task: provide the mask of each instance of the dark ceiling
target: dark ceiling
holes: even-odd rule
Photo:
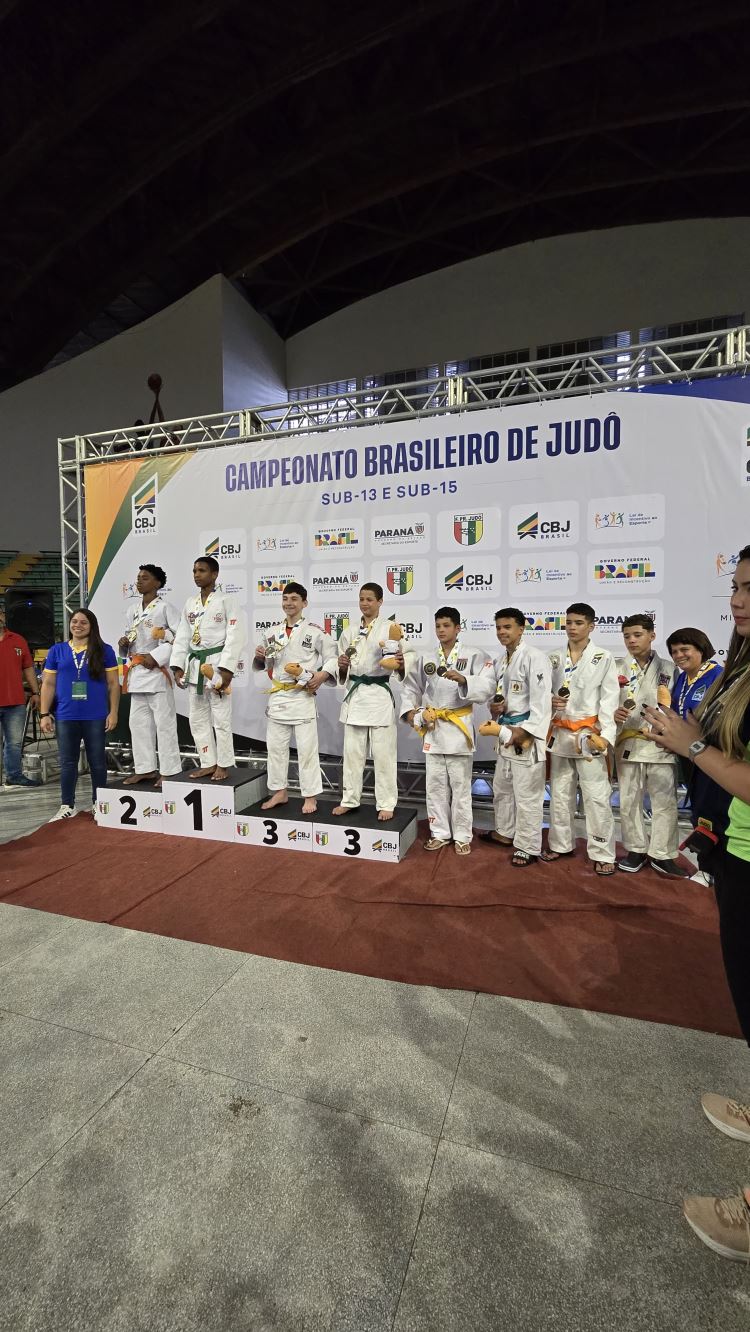
[[[5,387],[147,318],[219,271],[229,276],[284,337],[375,291],[465,259],[542,236],[649,221],[749,213],[750,77],[747,0],[660,0],[477,3],[472,0],[330,0],[137,0],[115,7],[98,0],[0,0],[0,277],[5,306],[0,328],[0,387]]]

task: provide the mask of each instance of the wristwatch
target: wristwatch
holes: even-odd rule
[[[689,755],[693,760],[707,748],[707,742],[701,739],[698,739],[691,743],[689,747]]]

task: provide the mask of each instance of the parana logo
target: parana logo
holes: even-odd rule
[[[356,571],[351,571],[347,573],[325,575],[313,574],[312,585],[314,589],[325,590],[345,589],[357,586],[359,581],[359,573]]]
[[[133,494],[131,503],[132,511],[131,529],[133,534],[140,535],[154,535],[157,530],[158,506],[158,477],[154,473],[149,479],[141,483]]]

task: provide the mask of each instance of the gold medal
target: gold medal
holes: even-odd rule
[[[133,626],[128,632],[126,636],[129,643],[135,643],[137,636],[137,628]]]
[[[197,625],[193,632],[191,641],[194,646],[200,645],[201,639],[200,629]]]

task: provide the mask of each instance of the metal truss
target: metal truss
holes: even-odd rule
[[[361,426],[381,420],[404,421],[426,417],[607,392],[635,392],[650,387],[749,372],[747,326],[599,351],[500,367],[465,375],[443,377],[301,401],[289,401],[238,411],[133,427],[58,440],[59,463],[63,599],[66,615],[83,602],[86,596],[84,467],[146,452],[153,456],[268,440],[269,436],[305,435]]]

